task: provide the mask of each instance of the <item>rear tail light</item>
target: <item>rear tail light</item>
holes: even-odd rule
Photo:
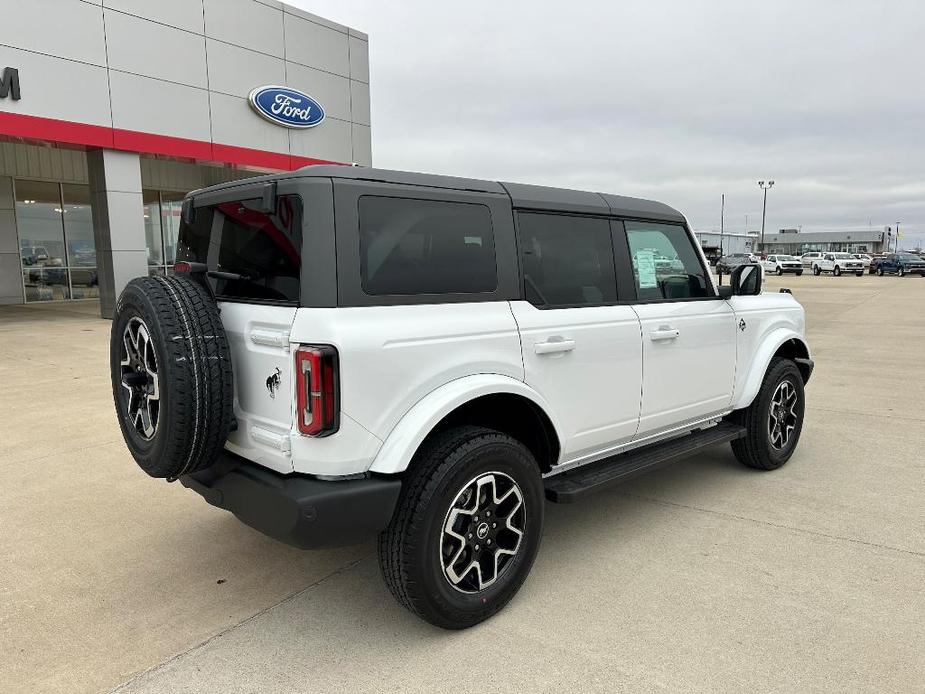
[[[334,347],[326,345],[302,345],[295,351],[297,411],[297,420],[300,433],[307,436],[322,437],[332,434],[337,431],[339,424],[339,381],[337,351]]]

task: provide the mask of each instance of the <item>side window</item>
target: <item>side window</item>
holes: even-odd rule
[[[371,196],[361,196],[359,200],[359,224],[361,275],[363,290],[370,295],[397,295],[478,293],[493,292],[498,286],[493,231],[489,208],[481,204]]]
[[[193,225],[181,224],[177,248],[177,259],[205,263],[211,269],[240,276],[236,278],[210,278],[216,295],[221,298],[242,299],[295,303],[299,301],[302,239],[302,201],[297,195],[279,196],[275,213],[262,212],[260,199],[221,203],[214,207],[197,208]]]
[[[616,302],[617,294],[612,240],[609,220],[556,214],[518,213],[518,233],[522,259],[525,296],[528,301],[537,306],[568,306],[595,305]]]
[[[677,300],[712,296],[712,289],[698,255],[685,229],[679,225],[632,221],[626,220],[625,226],[639,300]]]

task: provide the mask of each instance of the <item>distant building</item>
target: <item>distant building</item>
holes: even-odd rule
[[[711,259],[734,253],[746,253],[756,251],[758,243],[757,232],[739,233],[721,233],[717,231],[693,231],[704,251],[705,255]]]
[[[763,246],[757,242],[758,250],[774,254],[784,254],[799,255],[812,251],[881,253],[888,250],[888,244],[892,237],[889,230],[858,230],[823,232],[804,232],[794,229],[782,229],[778,233],[766,234]]]

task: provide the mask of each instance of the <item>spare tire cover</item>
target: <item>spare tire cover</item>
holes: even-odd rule
[[[120,296],[113,321],[110,344],[110,364],[114,403],[123,437],[134,459],[145,472],[154,477],[173,479],[208,467],[217,461],[233,423],[233,374],[228,342],[216,303],[207,288],[192,278],[181,276],[155,276],[132,279]]]

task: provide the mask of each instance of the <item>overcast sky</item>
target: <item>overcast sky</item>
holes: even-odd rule
[[[658,199],[682,209],[696,229],[719,228],[721,193],[726,195],[726,230],[738,231],[760,229],[762,197],[756,181],[772,178],[777,182],[768,195],[767,231],[800,226],[805,230],[881,227],[901,221],[905,245],[925,244],[925,2],[784,1],[752,2],[626,0],[603,2],[520,2],[471,0],[465,3],[364,0],[288,0],[309,11],[367,32],[370,36],[373,161],[376,166],[589,189]]]

